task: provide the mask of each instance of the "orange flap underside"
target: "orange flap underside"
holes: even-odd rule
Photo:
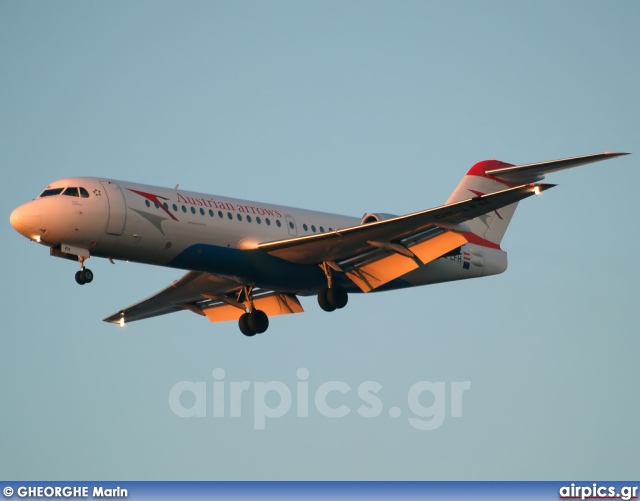
[[[414,259],[398,254],[392,254],[349,271],[345,274],[364,292],[368,292],[410,272],[419,267]],[[410,247],[409,248],[424,265],[468,242],[463,236],[453,232],[448,231],[440,235]]]
[[[294,295],[274,293],[254,299],[254,308],[263,311],[268,317],[285,314],[299,313],[304,311],[297,298]],[[206,308],[203,310],[205,314],[211,322],[221,322],[225,321],[238,320],[245,311],[235,306],[225,303]]]

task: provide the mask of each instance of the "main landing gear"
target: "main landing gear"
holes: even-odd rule
[[[324,311],[331,312],[337,309],[343,308],[348,303],[348,295],[346,291],[343,287],[334,284],[332,287],[326,287],[321,289],[318,294],[318,302],[320,306]]]
[[[239,327],[241,332],[245,335],[250,337],[255,335],[263,333],[268,329],[269,323],[268,316],[262,311],[254,308],[252,292],[253,287],[244,287],[240,293],[238,300],[238,303],[243,303],[243,300],[248,300],[249,304],[248,311],[242,314],[239,319]]]
[[[348,295],[346,290],[339,285],[333,283],[331,272],[331,267],[326,263],[322,263],[321,266],[327,278],[328,286],[321,289],[318,294],[318,303],[323,310],[329,312],[345,307],[348,302]]]
[[[253,336],[256,334],[260,334],[266,331],[269,325],[269,320],[267,315],[262,310],[253,310],[253,311],[242,314],[239,320],[239,327],[242,333],[247,336]]]
[[[80,256],[78,259],[80,263],[81,269],[75,273],[75,279],[79,285],[83,285],[92,282],[94,277],[93,272],[89,269],[84,267],[84,263],[85,257]]]

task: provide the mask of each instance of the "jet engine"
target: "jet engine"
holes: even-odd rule
[[[389,219],[396,217],[397,216],[393,214],[383,213],[365,213],[362,218],[361,223],[362,225]]]

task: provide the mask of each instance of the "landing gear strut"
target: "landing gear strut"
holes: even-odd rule
[[[327,278],[328,286],[321,289],[318,294],[318,303],[323,310],[329,312],[345,307],[348,302],[348,295],[346,290],[339,285],[333,283],[331,272],[331,267],[326,263],[322,263],[321,266]]]
[[[250,337],[255,335],[263,333],[268,329],[269,323],[268,316],[262,311],[254,308],[252,292],[253,287],[244,287],[240,292],[238,302],[242,302],[241,299],[246,298],[249,303],[248,311],[242,314],[239,320],[239,327],[241,332],[245,335]]]
[[[76,272],[75,277],[76,282],[81,285],[88,284],[86,283],[91,283],[94,277],[93,272],[89,269],[84,267],[84,262],[86,258],[80,255],[78,259],[79,260],[81,268],[80,270]]]

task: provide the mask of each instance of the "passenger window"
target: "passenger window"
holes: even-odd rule
[[[40,196],[40,198],[51,196],[56,196],[61,194],[64,189],[65,188],[55,188],[51,189],[47,189],[42,192]]]
[[[229,220],[232,220],[232,215],[229,211],[227,214]]]
[[[145,205],[148,207],[150,207],[150,202],[149,200],[145,200]]]
[[[187,211],[186,207],[183,205],[182,204],[182,209],[183,213],[186,213]]]
[[[308,227],[306,223],[304,223],[303,226],[304,231],[308,231]]]
[[[222,211],[218,211],[218,216],[221,218],[223,218],[223,214]]]
[[[174,204],[172,206],[174,212],[177,212],[178,210],[177,206],[178,205]]]
[[[63,193],[63,195],[75,197],[79,197],[78,188],[76,187],[68,187]]]
[[[261,219],[258,215],[258,217],[256,217],[256,220],[257,224],[261,224]]]
[[[154,206],[157,210],[159,207],[159,206],[158,202],[154,202]]]
[[[266,217],[265,222],[269,227],[271,223],[270,224],[270,220],[271,219],[267,218]]]
[[[164,204],[163,202],[163,206],[165,210],[168,210],[168,205],[166,202]]]
[[[194,214],[196,213],[196,211],[194,207],[191,207],[191,213]]]
[[[321,225],[319,228],[319,229],[321,233],[324,233],[324,229]]]
[[[205,214],[205,212],[203,208],[200,208],[200,213],[203,217]]]
[[[281,227],[281,223],[280,220],[276,220],[276,225],[279,227]]]
[[[238,221],[242,221],[242,216],[241,214],[237,214],[237,217]]]
[[[312,232],[316,233],[314,232],[316,232],[316,228],[315,225],[311,225]]]
[[[210,209],[208,212],[209,212],[210,217],[214,217],[214,213],[213,210]]]
[[[247,222],[251,223],[251,216],[248,215],[246,216]]]
[[[88,192],[85,188],[81,187],[80,190],[80,194],[82,198],[89,198],[89,196],[90,196]]]

